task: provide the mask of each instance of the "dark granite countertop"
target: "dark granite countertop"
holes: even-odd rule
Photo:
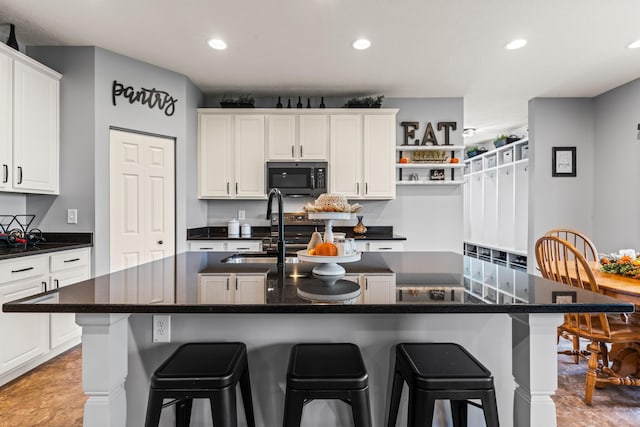
[[[332,291],[341,289],[341,284],[336,276],[323,278],[313,275],[310,271],[318,264],[302,262],[288,265],[279,270],[274,264],[232,264],[220,262],[234,253],[188,252],[122,271],[109,274],[45,293],[4,304],[2,309],[7,312],[141,313],[555,313],[578,312],[633,312],[634,305],[599,294],[570,287],[531,275],[524,275],[521,292],[522,297],[515,303],[491,303],[480,300],[465,290],[463,278],[463,255],[445,252],[363,253],[360,261],[340,264],[346,269],[346,274],[387,275],[395,274],[394,299],[388,303],[362,304],[353,299],[341,302],[314,302],[300,296],[300,291],[321,288]],[[230,274],[266,275],[265,304],[212,304],[200,302],[199,274]],[[553,300],[555,293],[575,292],[575,303],[555,304]],[[137,283],[138,292],[130,292],[130,277],[144,278]]]
[[[9,259],[18,257],[34,255],[88,247],[93,247],[93,233],[61,233],[52,232],[48,233],[42,233],[46,240],[35,245],[26,245],[10,246],[3,241],[0,245],[0,260]]]
[[[229,237],[227,231],[227,226],[209,226],[190,229],[187,230],[187,240],[195,241],[202,240],[262,240],[270,236],[270,227],[266,226],[258,226],[252,227],[252,233],[251,237]],[[355,234],[352,227],[346,227],[338,226],[333,228],[333,232],[344,232],[348,238],[354,238],[358,240],[406,240],[406,237],[398,235],[393,233],[393,227],[389,226],[369,226],[366,234]]]

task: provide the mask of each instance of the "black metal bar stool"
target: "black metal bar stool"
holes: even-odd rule
[[[351,405],[355,427],[371,427],[371,418],[368,388],[368,375],[358,345],[347,343],[314,343],[312,344],[297,344],[291,349],[287,374],[287,383],[283,427],[299,427],[301,422],[303,405],[315,399],[339,399]]]
[[[145,427],[158,427],[162,408],[171,405],[176,404],[176,427],[188,427],[190,422],[192,402],[194,398],[207,398],[210,402],[214,427],[237,427],[236,386],[239,382],[248,426],[255,427],[246,345],[238,342],[223,343],[188,343],[181,346],[152,374],[146,418]],[[163,404],[164,399],[174,399],[170,402]]]
[[[431,426],[435,401],[439,399],[450,400],[454,427],[467,426],[467,404],[483,408],[485,420],[487,427],[499,427],[499,422],[492,374],[462,346],[454,343],[405,343],[396,345],[396,357],[388,423],[388,427],[395,427],[402,390],[404,381],[409,385],[408,427]],[[469,399],[481,399],[482,406],[467,400]]]

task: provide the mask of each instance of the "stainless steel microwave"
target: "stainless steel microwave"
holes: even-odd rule
[[[267,178],[267,193],[273,188],[278,188],[284,196],[309,196],[316,197],[321,194],[327,192],[327,162],[266,162]]]

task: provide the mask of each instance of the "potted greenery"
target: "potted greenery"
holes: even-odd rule
[[[501,134],[494,140],[494,144],[495,148],[498,148],[504,146],[507,142],[507,135]]]
[[[221,108],[254,108],[254,104],[255,100],[251,95],[241,95],[237,97],[228,96],[225,94],[219,100]]]
[[[468,148],[466,152],[468,158],[471,158],[477,155],[478,153],[478,147],[476,146],[472,146]]]
[[[345,108],[381,108],[383,97],[385,96],[381,95],[382,96],[373,97],[353,98],[348,100],[345,104]]]

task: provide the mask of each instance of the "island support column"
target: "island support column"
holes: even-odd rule
[[[128,353],[127,346],[128,320],[129,314],[76,314],[76,323],[82,327],[82,380],[84,393],[89,397],[85,405],[83,425],[87,427],[121,427],[126,425],[127,409],[124,385],[128,370]]]
[[[557,389],[557,327],[563,323],[563,315],[554,313],[546,314],[512,314],[513,374],[517,384],[514,399],[514,425],[520,427],[536,426],[557,427],[556,410],[555,405],[551,397]]]

